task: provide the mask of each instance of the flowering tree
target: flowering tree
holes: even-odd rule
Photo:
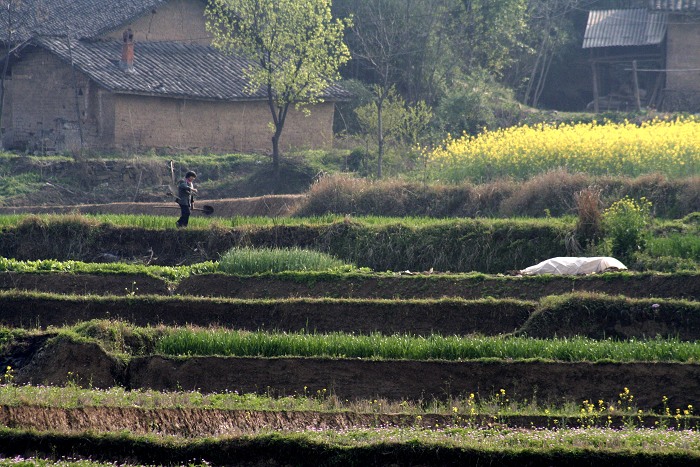
[[[207,29],[214,34],[213,46],[226,53],[239,54],[251,61],[251,65],[246,70],[248,81],[247,89],[249,93],[265,90],[274,128],[272,139],[273,170],[278,174],[280,154],[279,143],[290,105],[304,107],[321,101],[323,92],[335,81],[339,79],[339,67],[350,59],[348,48],[343,41],[344,29],[350,25],[349,20],[333,19],[331,12],[331,0],[212,0],[206,9]]]

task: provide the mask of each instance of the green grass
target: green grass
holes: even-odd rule
[[[302,217],[235,216],[231,218],[192,216],[188,228],[198,228],[221,227],[227,228],[244,227],[272,227],[276,226],[325,225],[350,221],[361,225],[375,226],[407,225],[413,228],[454,225],[455,222],[475,222],[474,220],[457,218],[441,219],[426,217],[403,217],[361,216],[355,217],[330,214],[320,216]],[[103,224],[158,230],[173,228],[172,215],[109,214],[0,214],[0,228],[9,228],[16,227],[28,219],[36,219],[44,224],[66,221],[67,218],[82,219],[89,225],[97,226]],[[571,216],[555,218],[525,218],[495,219],[481,218],[477,222],[496,227],[501,226],[524,224],[540,226],[574,226],[575,218]]]
[[[258,248],[236,247],[223,254],[219,260],[219,270],[228,274],[234,274],[249,275],[268,272],[273,273],[288,271],[322,271],[345,270],[349,271],[353,269],[353,265],[344,262],[328,254],[301,248]]]
[[[125,348],[124,339],[141,341],[140,348],[154,348],[156,353],[174,356],[226,356],[271,358],[280,357],[351,358],[374,359],[465,361],[470,360],[531,360],[573,362],[665,362],[694,363],[700,361],[700,342],[661,338],[620,340],[605,339],[599,340],[581,337],[545,339],[505,336],[443,336],[434,334],[426,337],[397,334],[393,335],[333,333],[317,334],[301,332],[288,333],[254,332],[214,328],[180,327],[138,327],[124,322],[96,320],[69,327],[51,329],[68,339],[89,340],[98,342],[108,349]],[[12,342],[14,334],[6,329],[5,345]]]
[[[43,184],[40,175],[35,173],[9,174],[3,174],[0,170],[0,193],[3,193],[3,198],[10,198],[15,196],[28,194],[38,191]]]
[[[108,274],[128,274],[132,275],[143,274],[170,281],[177,281],[189,275],[192,270],[203,271],[207,269],[207,265],[203,264],[188,266],[166,266],[133,264],[116,262],[110,263],[89,263],[71,260],[59,261],[50,259],[40,260],[29,260],[25,261],[8,258],[0,257],[0,272],[37,273],[57,272],[66,273],[103,275]]]
[[[700,236],[696,235],[671,234],[664,237],[655,237],[648,239],[646,247],[646,253],[654,257],[674,257],[693,260],[700,263]]]
[[[477,426],[483,420],[498,420],[508,424],[508,417],[548,417],[552,419],[552,426],[564,427],[575,422],[583,426],[605,426],[608,415],[624,418],[626,426],[643,427],[640,416],[657,419],[657,428],[687,428],[698,429],[699,420],[691,407],[670,407],[663,399],[653,407],[640,407],[633,400],[634,394],[626,388],[621,388],[620,400],[593,404],[588,401],[572,401],[544,405],[535,400],[520,401],[512,399],[503,389],[492,394],[486,392],[439,399],[409,400],[363,399],[342,400],[324,388],[313,392],[301,387],[296,394],[279,397],[261,394],[232,392],[204,393],[197,391],[181,391],[129,390],[119,387],[105,389],[83,388],[69,383],[65,386],[17,385],[12,383],[13,370],[6,370],[0,389],[0,405],[8,407],[34,406],[70,409],[89,407],[108,408],[139,408],[144,410],[193,409],[232,411],[349,413],[366,414],[405,415],[414,417],[413,424],[419,424],[421,418],[431,415],[452,418],[453,424]],[[521,423],[515,418],[514,424]]]
[[[357,335],[342,333],[331,333],[325,334],[252,332],[217,329],[177,328],[164,334],[156,344],[157,351],[166,355],[181,356],[208,356],[213,355],[259,357],[280,357],[284,356],[307,357],[422,360],[468,360],[501,359],[525,360],[532,359],[572,362],[595,362],[604,361],[627,362],[695,362],[700,360],[700,342],[684,342],[674,339],[653,339],[622,341],[607,340],[595,340],[581,337],[546,339],[538,339],[518,337],[448,336],[433,335],[426,337],[403,335],[388,336],[379,334]]]

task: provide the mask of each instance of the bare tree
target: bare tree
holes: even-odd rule
[[[378,153],[377,178],[382,178],[382,170],[385,138],[383,123],[383,110],[384,104],[394,84],[398,81],[402,71],[397,64],[398,58],[408,54],[411,41],[407,38],[413,31],[409,28],[410,16],[413,12],[410,1],[402,0],[393,1],[379,0],[367,0],[360,3],[356,12],[357,19],[352,28],[355,45],[353,52],[353,58],[369,69],[373,84],[370,87],[377,112],[377,122],[376,126]]]

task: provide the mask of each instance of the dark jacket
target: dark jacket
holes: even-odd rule
[[[192,207],[193,203],[193,198],[192,193],[193,183],[188,183],[187,179],[181,179],[178,184],[178,204]]]

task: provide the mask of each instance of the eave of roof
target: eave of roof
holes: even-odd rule
[[[700,0],[649,0],[649,9],[655,11],[684,12],[700,12]]]
[[[665,37],[667,24],[667,13],[651,12],[645,9],[615,9],[613,10],[598,10],[590,11],[583,41],[583,48],[638,46],[656,45],[661,43]]]
[[[262,89],[250,94],[246,88],[246,69],[252,64],[239,57],[222,53],[213,47],[175,42],[139,42],[135,44],[133,71],[126,72],[119,65],[123,43],[116,41],[80,41],[54,37],[36,39],[36,44],[56,55],[67,64],[71,64],[107,90],[116,93],[207,100],[230,101],[246,101],[267,99],[267,94]],[[323,94],[322,99],[334,101],[347,99],[351,95],[339,86],[333,85]]]

